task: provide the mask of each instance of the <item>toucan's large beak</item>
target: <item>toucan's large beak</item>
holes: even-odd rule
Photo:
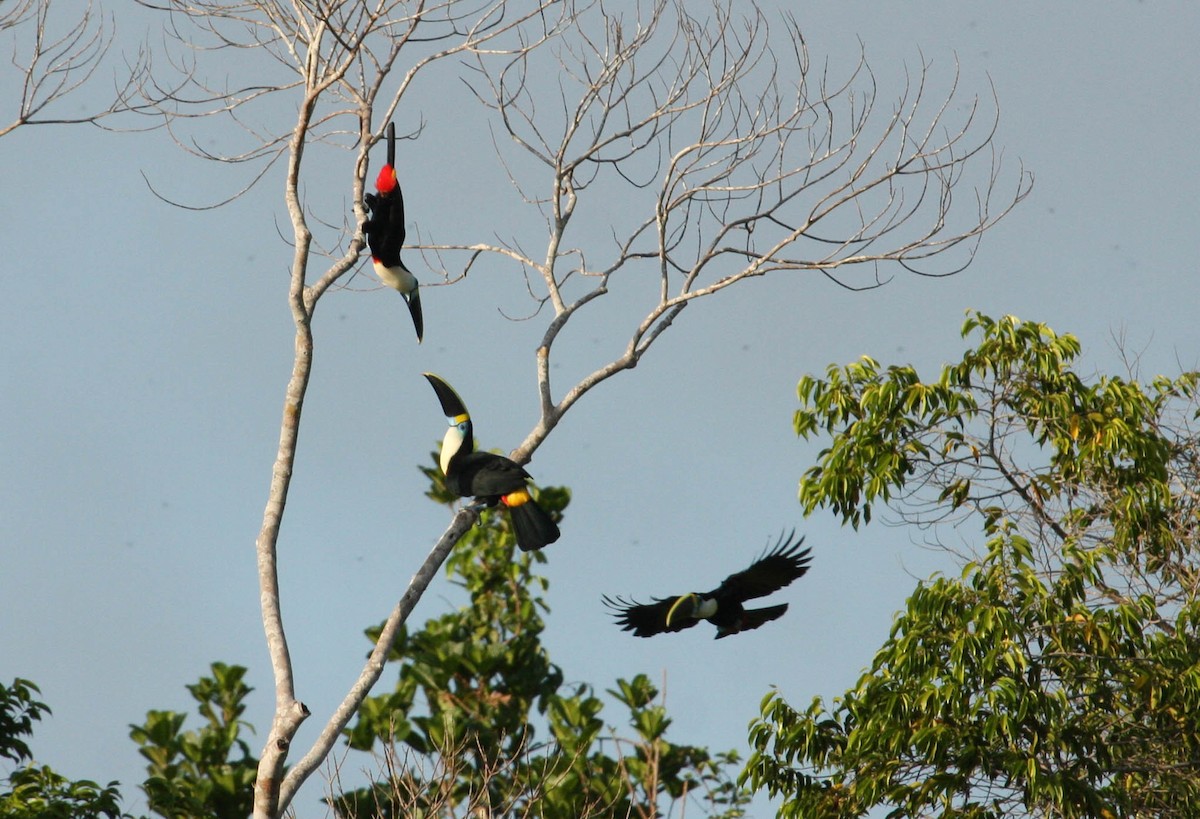
[[[461,399],[451,386],[435,374],[427,372],[423,374],[431,384],[440,402],[444,414],[452,425],[464,420],[469,416],[466,408]]]
[[[414,325],[418,339],[418,343],[423,342],[423,317],[419,293],[419,287],[414,287],[410,294],[404,294]],[[439,391],[439,398],[441,394]]]
[[[680,597],[671,607],[668,611],[666,618],[666,626],[671,627],[678,613],[684,616],[680,611],[684,604],[687,604],[684,610],[688,617],[693,612],[698,604],[698,596],[694,593],[689,593]]]

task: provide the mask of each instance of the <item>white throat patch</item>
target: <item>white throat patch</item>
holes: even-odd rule
[[[457,426],[451,426],[447,430],[444,436],[440,455],[439,462],[443,475],[447,474],[448,464],[461,447],[463,442],[463,436]]]

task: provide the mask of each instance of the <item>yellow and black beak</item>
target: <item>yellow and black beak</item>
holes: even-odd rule
[[[431,384],[440,402],[444,414],[451,425],[455,425],[469,419],[469,415],[462,400],[453,388],[436,374],[427,372],[423,374]]]
[[[671,627],[676,620],[684,618],[694,618],[699,602],[698,594],[690,593],[685,595],[680,596],[668,611],[666,618],[666,627]]]

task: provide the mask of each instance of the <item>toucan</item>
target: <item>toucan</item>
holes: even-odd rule
[[[404,296],[414,323],[419,344],[423,338],[423,319],[419,293],[419,282],[401,261],[400,252],[406,237],[404,203],[395,168],[395,137],[394,124],[389,122],[387,130],[387,162],[381,169],[376,180],[377,194],[366,193],[364,201],[371,214],[362,227],[371,252],[375,272],[383,283],[395,289]]]
[[[490,507],[503,504],[509,511],[517,543],[522,551],[538,550],[558,540],[561,533],[556,523],[531,495],[527,483],[531,476],[517,463],[505,456],[485,451],[475,452],[472,423],[464,403],[452,387],[437,375],[426,372],[425,376],[433,387],[449,424],[443,440],[440,456],[440,466],[445,478],[445,487],[456,496],[476,498],[478,502]]]
[[[717,627],[716,639],[756,628],[783,615],[788,607],[786,603],[758,609],[748,609],[743,606],[746,601],[773,593],[806,574],[809,568],[810,549],[800,550],[804,537],[793,542],[794,531],[785,539],[782,534],[774,547],[766,551],[748,568],[729,576],[715,589],[706,593],[692,593],[665,598],[655,598],[650,604],[639,604],[633,600],[603,597],[604,603],[615,611],[616,622],[626,631],[632,631],[637,637],[647,637],[666,632],[675,632],[692,627],[702,620],[707,620]]]

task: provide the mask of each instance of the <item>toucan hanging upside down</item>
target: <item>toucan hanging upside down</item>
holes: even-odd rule
[[[747,569],[729,576],[715,589],[705,594],[693,593],[665,598],[656,598],[650,604],[640,604],[630,599],[603,597],[605,604],[616,611],[616,621],[626,631],[632,631],[637,637],[647,637],[662,633],[680,631],[693,626],[701,620],[707,620],[717,627],[716,639],[756,628],[783,615],[788,608],[787,604],[755,609],[744,609],[743,602],[768,595],[788,585],[808,572],[810,549],[799,550],[804,538],[792,543],[794,531],[786,539],[781,535],[775,546],[766,552]]]
[[[371,214],[362,227],[371,252],[375,272],[383,283],[395,289],[404,296],[413,320],[419,343],[423,338],[423,323],[418,280],[404,265],[399,255],[406,237],[404,203],[395,168],[395,141],[394,124],[389,122],[387,130],[387,162],[381,169],[376,180],[377,194],[365,194],[364,201]]]
[[[440,457],[440,466],[445,477],[445,486],[451,492],[461,497],[473,497],[487,506],[502,504],[508,509],[517,543],[522,551],[537,550],[558,540],[561,531],[548,513],[539,506],[530,493],[526,482],[531,476],[518,464],[505,456],[484,451],[474,452],[473,430],[470,417],[460,397],[444,380],[432,373],[424,373],[437,395],[450,426],[444,436]]]

